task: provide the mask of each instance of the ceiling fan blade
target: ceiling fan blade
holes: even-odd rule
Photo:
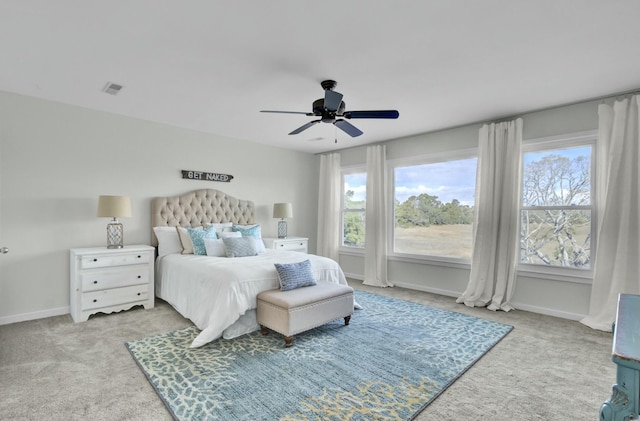
[[[344,112],[343,116],[349,119],[354,118],[367,119],[397,119],[399,116],[399,112],[396,110],[371,110],[369,111],[350,111]]]
[[[343,95],[340,93],[330,90],[325,90],[324,108],[330,111],[337,111],[342,101]]]
[[[300,127],[289,133],[289,135],[294,135],[299,133],[320,122],[322,121],[320,120],[314,120]]]
[[[303,112],[287,111],[267,110],[260,110],[260,112],[267,113],[277,113],[296,114],[300,114],[309,116],[313,116],[314,115],[313,113]]]
[[[342,119],[337,119],[333,124],[348,134],[353,137],[361,136],[364,133],[350,123]]]

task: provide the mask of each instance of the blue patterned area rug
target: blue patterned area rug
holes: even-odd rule
[[[355,312],[348,327],[340,320],[295,336],[292,348],[284,348],[283,336],[273,332],[266,336],[256,332],[231,340],[218,340],[200,348],[190,349],[189,345],[198,333],[195,326],[126,343],[127,348],[176,420],[253,420],[411,420],[508,333],[513,327],[461,314],[356,290],[356,299],[363,309]]]

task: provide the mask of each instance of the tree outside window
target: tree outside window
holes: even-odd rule
[[[523,153],[522,198],[520,229],[520,263],[527,264],[584,269],[591,269],[592,211],[592,196],[591,192],[592,178],[592,145],[581,145],[573,147],[532,151]]]

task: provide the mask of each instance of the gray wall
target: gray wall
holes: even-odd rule
[[[518,276],[513,302],[515,308],[577,320],[585,316],[588,311],[591,288],[590,284]],[[469,276],[469,266],[450,267],[430,264],[395,260],[391,259],[388,266],[389,280],[399,286],[432,292],[445,295],[457,296],[463,292],[467,284]],[[521,116],[524,120],[524,139],[530,139],[593,130],[598,128],[597,108],[600,101],[592,101],[583,103],[525,114]],[[386,142],[388,160],[477,147],[480,124],[473,124],[465,126]],[[363,279],[363,256],[351,253],[340,253],[340,263],[346,275],[358,279]],[[366,146],[341,151],[341,162],[343,166],[363,164],[366,162]]]
[[[310,250],[315,251],[317,224],[317,188],[318,160],[315,156],[124,117],[7,93],[0,93],[0,246],[10,247],[10,253],[0,256],[0,324],[67,313],[69,304],[69,248],[106,245],[106,218],[96,218],[98,196],[102,194],[127,195],[132,199],[133,217],[124,219],[125,244],[150,244],[150,201],[152,197],[174,195],[201,188],[215,188],[239,198],[253,200],[257,207],[257,220],[263,227],[263,236],[275,236],[278,222],[271,217],[273,202],[293,202],[294,216],[289,221],[289,234],[309,237]],[[230,183],[183,180],[179,171],[183,169],[231,174],[236,178]]]
[[[310,251],[314,252],[316,243],[318,158],[314,156],[76,107],[0,92],[0,245],[11,248],[10,254],[0,255],[0,324],[67,313],[69,304],[69,248],[105,245],[106,220],[96,217],[97,197],[102,194],[119,194],[132,196],[133,217],[125,219],[125,244],[150,244],[149,205],[151,197],[177,194],[200,188],[217,188],[239,198],[253,200],[257,206],[257,218],[265,236],[275,235],[277,223],[271,216],[273,202],[293,202],[295,216],[288,221],[290,234],[309,237]],[[587,312],[591,285],[519,276],[513,301],[517,308],[579,320]],[[389,278],[398,285],[454,296],[464,291],[470,272],[467,267],[449,267],[394,260],[389,262]],[[597,129],[597,101],[523,115],[525,139]],[[476,147],[479,123],[467,126],[386,142],[389,159]],[[180,179],[182,168],[232,174],[235,178],[230,184]],[[364,260],[359,255],[341,254],[340,262],[347,276],[362,278]],[[364,164],[367,148],[359,147],[341,151],[343,165]]]

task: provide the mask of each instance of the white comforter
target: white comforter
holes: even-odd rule
[[[309,259],[316,280],[347,285],[344,274],[337,262],[327,258],[298,252],[268,250],[258,256],[234,258],[173,254],[158,258],[156,272],[156,295],[169,303],[181,314],[192,321],[202,331],[192,343],[190,347],[198,347],[220,337],[230,338],[259,329],[255,318],[256,298],[259,293],[266,290],[278,288],[279,284],[274,263],[293,263]]]

